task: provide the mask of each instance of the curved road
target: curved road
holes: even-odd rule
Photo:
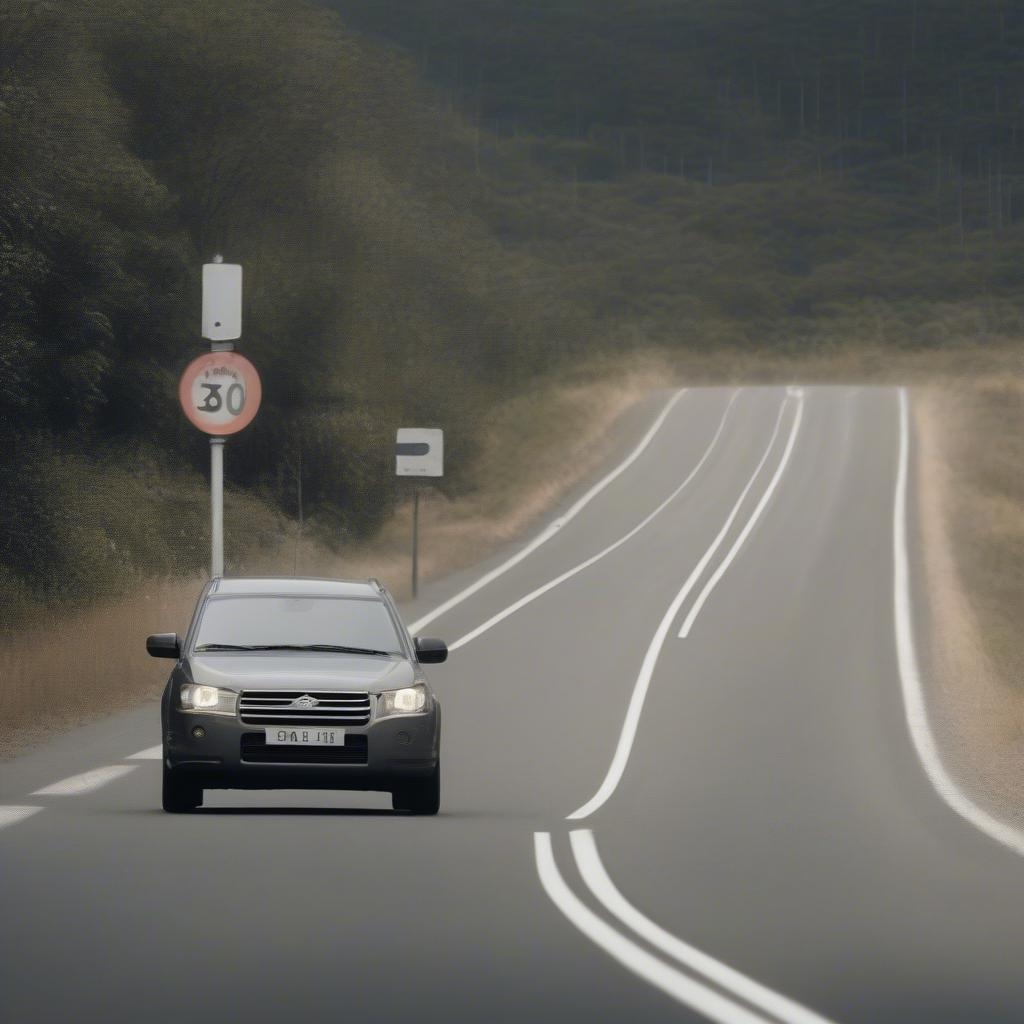
[[[430,672],[445,708],[443,810],[435,820],[393,815],[381,795],[213,792],[196,816],[167,816],[158,810],[158,710],[152,705],[79,730],[3,767],[0,782],[0,1015],[3,1021],[472,1021],[979,1022],[1024,1020],[1024,977],[1019,954],[1024,915],[1024,866],[1014,836],[972,809],[929,761],[927,720],[915,715],[915,652],[928,628],[901,582],[901,488],[909,482],[909,581],[916,579],[913,475],[899,472],[912,453],[900,392],[866,388],[750,388],[654,394],[611,438],[608,464],[534,540],[425,589],[406,618],[456,647],[448,663]]]

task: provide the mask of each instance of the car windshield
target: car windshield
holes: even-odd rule
[[[194,646],[197,652],[245,650],[300,649],[361,652],[377,654],[402,654],[401,647],[393,621],[385,604],[378,599],[279,596],[211,597],[204,610]]]

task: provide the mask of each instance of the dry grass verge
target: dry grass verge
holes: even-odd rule
[[[942,748],[951,767],[971,791],[1004,816],[1024,821],[1024,644],[1021,639],[1021,623],[1024,619],[1024,383],[1017,376],[986,374],[922,391],[915,403],[919,441],[918,476],[926,587],[932,619],[930,658]]]
[[[0,649],[0,759],[5,759],[48,735],[159,695],[167,675],[166,662],[158,663],[146,655],[142,641],[150,632],[184,630],[201,583],[197,580],[156,581],[120,599],[70,614],[55,613],[45,616]]]

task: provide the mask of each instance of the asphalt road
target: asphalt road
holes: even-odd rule
[[[148,750],[160,740],[155,704],[79,730],[0,768],[0,1017],[5,1022],[95,1021],[727,1021],[976,1022],[1024,1020],[1024,846],[970,804],[935,763],[914,677],[928,627],[914,601],[916,554],[912,458],[899,391],[867,388],[750,388],[654,394],[610,439],[607,464],[552,517],[560,524],[432,586],[403,611],[414,624],[463,595],[421,628],[456,647],[448,663],[429,672],[445,711],[443,809],[436,819],[393,815],[384,795],[213,792],[195,816],[169,816],[159,811],[159,763]]]

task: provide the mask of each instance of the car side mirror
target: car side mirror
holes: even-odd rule
[[[448,655],[448,649],[445,642],[438,639],[417,637],[414,642],[418,660],[422,663],[429,664],[446,662]]]
[[[181,645],[179,637],[176,633],[151,634],[146,641],[146,650],[151,657],[179,659],[181,655]]]

